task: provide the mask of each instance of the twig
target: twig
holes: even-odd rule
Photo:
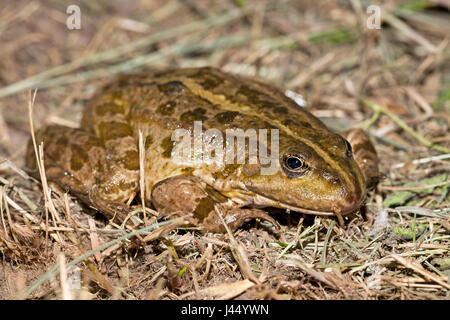
[[[72,296],[67,281],[67,271],[64,254],[60,252],[58,261],[59,259],[60,278],[60,282],[62,293],[62,299],[65,300],[72,300]]]
[[[435,282],[447,289],[450,290],[450,284],[447,283],[443,281],[437,276],[426,270],[420,265],[412,261],[408,260],[404,258],[399,255],[392,253],[391,256],[397,261],[406,267],[413,270],[418,273],[419,273],[424,276],[430,280]]]
[[[20,243],[19,242],[17,238],[16,233],[14,230],[13,224],[8,204],[6,198],[5,188],[2,188],[2,198],[4,199],[6,215],[7,215],[7,220],[9,224],[13,238],[16,243]],[[6,233],[6,228],[5,231]]]
[[[436,53],[436,47],[421,35],[404,22],[390,13],[386,10],[384,10],[382,15],[384,20],[392,26],[398,30],[411,40],[424,47],[428,52],[432,53]]]
[[[224,219],[222,214],[222,210],[221,206],[216,204],[215,207],[215,211],[219,217],[227,232],[230,238],[230,248],[234,258],[238,264],[243,276],[247,279],[252,281],[255,283],[259,284],[259,281],[253,273],[250,266],[248,259],[242,246],[235,238],[229,227],[226,223]]]
[[[414,165],[427,163],[432,161],[436,161],[448,159],[450,158],[450,154],[444,154],[442,155],[441,155],[430,157],[413,160],[411,163],[414,164]],[[391,168],[393,169],[397,169],[401,168],[405,166],[406,162],[402,162],[404,163],[398,163],[392,166]]]
[[[30,130],[32,140],[35,154],[36,158],[36,164],[38,168],[41,180],[43,190],[45,206],[46,220],[46,226],[48,229],[48,213],[49,209],[53,217],[54,226],[56,227],[56,220],[61,221],[51,198],[51,192],[48,186],[44,164],[44,158],[43,143],[40,144],[38,149],[34,131],[33,118],[33,109],[37,93],[37,88],[34,92],[33,96],[31,96],[31,91],[29,91],[28,106],[28,110]],[[57,242],[64,243],[58,232],[57,231]],[[46,229],[46,250],[48,250],[48,232]]]
[[[139,168],[139,172],[140,178],[139,177],[140,187],[140,195],[143,214],[144,224],[146,227],[147,225],[146,211],[145,204],[145,153],[143,133],[140,129],[139,131],[139,164],[140,164]]]
[[[421,136],[410,127],[403,121],[394,114],[388,110],[377,104],[371,102],[365,99],[361,94],[359,97],[364,104],[372,109],[376,112],[380,112],[386,115],[399,126],[413,136],[417,140],[426,146],[434,149],[441,152],[446,153],[450,153],[450,150],[442,146],[436,145],[427,139]]]
[[[381,190],[400,191],[411,191],[422,190],[426,189],[433,188],[450,184],[450,180],[447,180],[447,181],[435,184],[426,185],[420,186],[408,187],[404,187],[386,186],[380,185],[377,187]]]
[[[326,256],[327,248],[330,236],[334,226],[336,222],[333,220],[330,224],[326,234],[325,240],[323,246],[321,258],[321,264],[324,265],[325,265],[326,260]]]

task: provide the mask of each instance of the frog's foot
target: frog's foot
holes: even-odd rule
[[[225,197],[217,193],[203,181],[197,177],[186,175],[180,175],[163,180],[154,185],[151,192],[151,200],[156,210],[163,214],[164,217],[169,218],[176,216],[192,213],[194,216],[186,218],[193,226],[201,226],[206,217],[214,210],[215,204],[227,201]]]
[[[114,220],[117,222],[122,223],[130,212],[131,208],[124,202],[118,201],[115,199],[111,200],[106,197],[100,192],[98,190],[96,185],[91,189],[90,189],[87,195],[77,195],[77,197],[94,209],[101,212],[108,220]]]
[[[366,179],[366,185],[367,189],[371,189],[376,185],[380,178],[380,174],[378,168],[378,164],[379,162],[376,151],[368,135],[361,129],[351,129],[341,134],[342,136],[348,140],[352,147],[353,151],[353,155],[355,159],[362,171]]]
[[[262,210],[254,209],[246,209],[227,207],[227,198],[212,188],[199,178],[187,175],[182,175],[166,179],[158,183],[153,187],[151,195],[153,205],[159,212],[166,213],[171,213],[177,216],[184,214],[193,213],[192,217],[186,219],[193,225],[199,228],[203,232],[213,232],[222,233],[227,231],[215,210],[216,204],[221,204],[224,209],[223,217],[229,228],[233,231],[240,226],[247,220],[257,218],[269,221],[273,225],[278,228],[279,226],[276,221]]]

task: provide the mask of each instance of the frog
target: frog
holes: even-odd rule
[[[365,131],[355,128],[339,134],[330,129],[319,119],[288,96],[282,88],[259,78],[233,74],[214,67],[201,67],[149,71],[119,76],[96,92],[83,109],[80,126],[76,128],[53,124],[45,125],[36,132],[36,143],[44,145],[45,178],[73,195],[86,205],[102,213],[107,219],[124,221],[132,209],[132,200],[140,200],[160,214],[165,219],[183,215],[188,223],[202,232],[222,232],[235,230],[251,219],[259,219],[279,228],[278,223],[266,208],[278,208],[312,215],[336,217],[342,222],[342,217],[358,211],[364,204],[368,192],[379,180],[378,159],[376,150]],[[212,128],[223,133],[234,129],[277,130],[277,143],[269,143],[260,136],[256,137],[258,143],[277,156],[271,164],[273,170],[267,175],[267,163],[257,157],[249,161],[189,161],[174,161],[173,154],[179,142],[173,137],[176,130],[193,133],[196,125],[200,125],[203,133]],[[33,144],[31,139],[27,149],[26,164],[32,174],[39,178]]]

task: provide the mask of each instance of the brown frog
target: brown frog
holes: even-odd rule
[[[377,182],[379,176],[377,155],[368,137],[362,130],[354,129],[340,135],[331,131],[318,119],[285,95],[283,90],[257,79],[235,76],[215,68],[205,67],[153,72],[123,76],[105,87],[92,98],[84,110],[80,128],[76,129],[57,125],[46,126],[37,132],[37,143],[44,141],[46,177],[108,217],[123,220],[130,210],[128,204],[139,192],[139,158],[138,135],[141,130],[144,138],[145,201],[161,213],[192,214],[188,221],[203,231],[224,232],[224,227],[214,208],[219,203],[224,210],[224,219],[232,231],[251,218],[261,218],[276,225],[275,220],[260,208],[267,207],[284,208],[308,214],[341,216],[357,211],[363,204],[367,190]],[[257,134],[254,141],[268,153],[276,156],[270,164],[262,161],[263,157],[250,158],[250,151],[246,151],[244,161],[237,161],[238,143],[231,145],[232,161],[225,162],[209,157],[209,161],[197,161],[203,157],[194,154],[184,158],[185,161],[174,161],[174,153],[181,142],[174,136],[174,132],[181,129],[185,133],[194,133],[198,125],[204,138],[208,129],[214,129],[228,138],[230,130],[232,139],[248,129],[267,133],[266,137]],[[27,154],[27,163],[30,169],[37,169],[34,150],[30,142]],[[277,139],[272,141],[269,132],[277,133]],[[224,148],[230,146],[230,141],[222,140]]]

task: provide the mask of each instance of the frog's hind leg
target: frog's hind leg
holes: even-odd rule
[[[104,157],[104,152],[97,142],[97,139],[91,135],[81,130],[57,125],[50,125],[37,131],[36,136],[36,142],[38,146],[43,142],[44,150],[44,164],[47,181],[54,182],[64,189],[81,195],[86,194],[91,187],[95,184],[95,178],[93,174],[94,167],[99,163],[99,158]],[[32,141],[30,140],[27,148],[26,165],[30,169],[33,176],[40,178],[38,168],[36,161],[36,156]]]
[[[350,129],[341,135],[348,140],[352,147],[353,151],[353,155],[355,159],[362,171],[366,179],[366,185],[367,189],[371,189],[376,185],[380,178],[380,175],[378,167],[378,162],[379,162],[376,151],[368,135],[361,129]]]
[[[133,194],[134,190],[132,186],[133,182],[137,185],[137,178],[132,174],[123,170],[113,161],[108,161],[106,151],[99,139],[93,134],[80,129],[69,128],[64,126],[50,125],[36,132],[36,139],[37,145],[44,141],[44,162],[47,180],[56,184],[75,195],[85,203],[103,213],[108,219],[116,216],[123,221],[129,209],[125,203]],[[33,175],[39,177],[36,164],[36,158],[31,140],[27,152],[27,166],[33,170]]]
[[[232,231],[238,228],[247,220],[255,218],[266,220],[278,228],[278,223],[264,211],[256,209],[250,209],[234,208],[230,206],[227,198],[200,179],[196,177],[187,175],[182,175],[165,179],[156,184],[152,189],[151,196],[152,202],[156,209],[164,214],[184,215],[190,213],[194,215],[186,219],[195,226],[199,227],[200,231],[207,232],[221,233],[226,232],[225,228],[215,209],[216,204],[222,204],[224,221]]]

